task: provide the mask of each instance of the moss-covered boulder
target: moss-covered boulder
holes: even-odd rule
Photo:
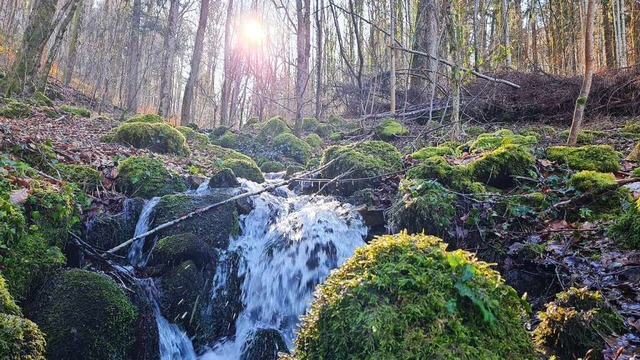
[[[315,131],[319,125],[320,124],[318,120],[314,117],[306,117],[302,119],[302,128],[304,131],[311,132]]]
[[[512,144],[508,144],[486,153],[469,164],[469,170],[473,177],[479,182],[499,188],[506,188],[514,185],[514,176],[528,176],[533,166],[534,162],[534,158],[523,146]]]
[[[137,221],[144,207],[144,200],[140,198],[132,198],[124,200],[123,209],[120,213],[114,214],[110,214],[100,213],[86,222],[86,242],[94,248],[105,251],[110,249],[128,240],[134,236]]]
[[[13,119],[24,118],[30,115],[31,110],[31,106],[22,102],[10,98],[4,100],[4,106],[0,107],[0,117],[4,117]]]
[[[284,121],[283,117],[274,117],[265,123],[260,129],[257,136],[257,140],[262,143],[269,142],[273,141],[277,136],[286,133],[292,133],[292,131],[288,125]]]
[[[384,141],[390,141],[395,139],[401,136],[409,134],[409,130],[404,127],[401,123],[391,118],[384,119],[376,128],[375,132],[378,137],[379,138]]]
[[[240,360],[278,360],[278,353],[289,353],[287,346],[281,334],[275,329],[257,329],[252,335],[251,339],[245,344]]]
[[[594,171],[586,170],[573,174],[570,178],[568,184],[581,192],[599,192],[612,189],[616,187],[617,183],[614,175],[610,173],[601,173]]]
[[[161,196],[173,193],[186,191],[186,186],[182,178],[177,174],[165,168],[164,164],[159,160],[143,155],[141,156],[133,156],[126,159],[118,165],[118,176],[116,180],[116,185],[118,189],[128,196],[134,196],[148,199],[157,196]]]
[[[236,176],[242,178],[258,183],[263,183],[265,180],[263,175],[257,165],[253,160],[233,159],[227,159],[222,162],[221,167],[231,169]]]
[[[46,360],[45,353],[45,337],[36,324],[29,320],[19,316],[7,314],[0,314],[0,358],[10,360]]]
[[[450,165],[444,157],[440,156],[434,156],[423,161],[423,162],[407,171],[406,178],[410,179],[435,180],[453,190],[469,193],[473,193],[486,192],[483,184],[473,181],[471,177],[471,173],[466,166],[456,165]]]
[[[534,337],[537,344],[551,349],[562,359],[572,359],[582,357],[591,349],[595,350],[595,358],[602,358],[601,353],[605,345],[606,337],[624,330],[623,320],[621,316],[606,305],[604,300],[599,292],[591,292],[586,289],[571,288],[558,294],[555,301],[547,304],[546,311],[539,313],[541,322],[534,332]]]
[[[113,141],[138,148],[145,148],[158,153],[166,153],[180,155],[189,155],[190,151],[186,143],[185,137],[177,130],[168,124],[164,123],[153,123],[134,122],[121,125],[114,131]]]
[[[91,112],[88,110],[84,108],[77,107],[66,105],[62,105],[61,107],[60,105],[60,110],[66,113],[81,117],[89,118],[91,116]]]
[[[156,244],[152,254],[152,257],[148,263],[150,266],[161,265],[167,265],[174,266],[186,261],[192,261],[199,269],[207,266],[215,268],[215,264],[217,260],[217,254],[212,250],[210,245],[199,239],[194,235],[190,233],[184,233],[161,238]]]
[[[414,159],[422,160],[430,158],[434,156],[454,156],[459,155],[459,151],[454,147],[449,146],[445,145],[440,145],[438,146],[431,146],[425,147],[411,154],[411,157]]]
[[[640,161],[640,143],[639,141],[631,152],[627,157],[626,159],[632,161]]]
[[[476,260],[471,253],[463,251],[447,252],[439,238],[421,235],[410,236],[403,234],[378,237],[368,245],[357,249],[354,256],[349,259],[317,289],[316,298],[302,321],[296,341],[295,359],[521,359],[535,359],[532,343],[522,323],[523,303],[512,288],[504,284],[500,275],[487,264]]]
[[[632,197],[628,189],[624,187],[618,187],[614,175],[609,173],[599,173],[594,171],[586,170],[572,175],[567,184],[576,190],[589,195],[583,202],[579,202],[578,205],[587,210],[586,213],[584,210],[569,214],[568,218],[571,219],[573,215],[581,213],[589,220],[615,218],[622,213],[623,206],[632,201]]]
[[[101,185],[102,179],[102,173],[86,165],[74,165],[58,164],[55,166],[63,179],[69,182],[77,184],[81,188],[86,191],[95,191]]]
[[[208,184],[208,188],[212,189],[217,188],[233,188],[241,186],[232,170],[227,168],[223,168],[211,176]]]
[[[620,247],[627,249],[633,249],[637,250],[640,249],[640,198],[635,203],[631,203],[621,216],[617,217],[608,230],[609,235],[615,240]]]
[[[186,126],[180,126],[176,128],[181,134],[185,136],[186,141],[190,144],[195,144],[199,148],[205,146],[209,143],[209,139],[206,135],[196,131],[190,127]]]
[[[620,170],[620,160],[621,154],[608,145],[588,145],[580,147],[557,146],[548,148],[546,157],[550,160],[565,164],[570,168],[576,170],[590,170],[602,172],[615,172]]]
[[[324,142],[320,136],[314,133],[311,134],[307,135],[304,139],[304,140],[313,150],[317,150],[323,147]]]
[[[308,160],[311,154],[312,149],[310,145],[301,139],[294,135],[289,133],[284,133],[279,135],[273,140],[272,151],[280,156],[293,160],[301,164],[305,164]]]
[[[382,141],[366,141],[353,146],[349,145],[345,146],[333,146],[326,149],[322,157],[321,166],[329,165],[321,173],[324,178],[334,178],[341,176],[341,180],[334,185],[332,190],[336,193],[343,196],[348,196],[359,190],[369,187],[376,187],[380,182],[379,176],[401,170],[403,165],[401,155],[394,146]]]
[[[639,134],[640,134],[640,122],[636,121],[630,121],[625,124],[622,130],[622,132],[628,133]]]
[[[480,134],[475,141],[473,141],[469,146],[470,151],[483,151],[494,150],[504,145],[515,144],[517,145],[530,146],[537,144],[539,140],[534,136],[526,136],[514,134],[511,130],[503,129],[492,133],[488,133]]]
[[[61,272],[41,296],[34,319],[47,336],[47,356],[52,359],[75,359],[108,360],[129,359],[136,317],[136,309],[115,282],[106,276],[78,269]]]
[[[286,166],[280,162],[274,161],[265,161],[260,167],[261,171],[264,173],[270,173],[281,172],[286,170]]]
[[[606,133],[601,131],[589,130],[582,130],[578,133],[577,140],[577,144],[585,145],[594,143],[595,140],[602,137],[606,135]],[[566,140],[569,136],[570,132],[569,130],[564,130],[558,133],[558,137],[562,140]]]
[[[36,91],[31,97],[30,99],[29,99],[32,104],[38,106],[51,107],[54,105],[53,102],[47,95],[40,91]]]
[[[137,114],[125,120],[128,123],[138,122],[149,123],[162,123],[166,122],[164,118],[162,116],[155,114]]]
[[[158,235],[160,238],[172,235],[190,233],[211,246],[221,249],[227,249],[231,235],[236,235],[239,230],[237,210],[233,203],[229,203],[186,220],[176,225],[160,231]],[[199,196],[184,194],[162,196],[155,208],[155,219],[151,225],[154,227],[172,220],[200,208],[226,200],[232,196],[232,192]]]
[[[322,138],[327,140],[330,136],[336,132],[336,127],[330,124],[324,123],[320,123],[314,132]]]

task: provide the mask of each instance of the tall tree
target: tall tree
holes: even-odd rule
[[[40,68],[42,55],[45,47],[55,28],[54,16],[55,16],[58,0],[35,0],[28,21],[23,38],[21,48],[13,65],[10,75],[6,90],[8,94],[19,92],[29,92],[35,89],[37,78]]]
[[[413,49],[427,54],[428,56],[413,54],[411,61],[411,70],[413,74],[410,79],[410,85],[409,92],[415,100],[420,101],[435,96],[437,73],[437,65],[439,38],[438,34],[437,7],[436,0],[419,0],[418,5],[415,26],[415,32],[413,44]],[[425,87],[425,77],[428,82]],[[428,87],[425,95],[425,89]]]
[[[81,30],[82,20],[82,16],[84,9],[84,2],[81,1],[79,5],[74,13],[72,22],[71,27],[71,32],[67,54],[67,61],[65,65],[64,73],[63,78],[63,83],[66,87],[70,84],[73,77],[73,74],[76,63],[77,57],[77,49],[79,34]]]
[[[71,0],[66,4],[71,7],[69,9],[63,8],[63,13],[67,11],[62,21],[61,22],[54,40],[53,44],[50,49],[46,60],[44,66],[40,72],[37,84],[37,90],[44,91],[47,84],[49,74],[53,66],[54,61],[58,53],[68,26],[77,10],[81,0]]]
[[[179,0],[170,0],[170,4],[168,20],[165,28],[163,32],[164,40],[164,50],[162,62],[159,96],[158,114],[165,117],[169,115],[169,109],[171,108],[172,80],[174,72],[174,62],[176,38],[178,18],[180,8],[180,4]]]
[[[316,10],[315,14],[316,30],[316,61],[315,68],[316,72],[315,115],[316,119],[320,119],[322,112],[322,85],[323,63],[323,53],[324,35],[323,31],[324,25],[324,0],[316,0]]]
[[[595,9],[596,5],[595,0],[589,0],[587,9],[587,13],[585,21],[584,49],[585,53],[585,58],[584,62],[585,66],[585,72],[580,94],[577,100],[569,136],[567,142],[568,145],[572,146],[576,145],[578,136],[584,116],[584,112],[592,84],[593,70],[593,56],[594,28]]]
[[[227,4],[227,13],[224,32],[223,69],[223,81],[221,93],[221,125],[229,126],[230,120],[230,110],[233,105],[230,100],[231,96],[231,91],[234,78],[232,75],[232,68],[233,66],[231,56],[232,37],[231,32],[232,21],[234,9],[234,0],[229,0]]]
[[[127,102],[126,106],[128,112],[137,112],[137,95],[139,87],[138,79],[139,77],[140,41],[140,30],[142,11],[142,4],[141,0],[133,0],[133,4],[129,44],[129,72],[127,94]]]
[[[198,77],[203,50],[204,37],[208,21],[209,7],[210,0],[202,0],[200,9],[200,13],[193,54],[191,59],[189,76],[186,83],[185,88],[182,105],[181,119],[180,123],[183,125],[189,124],[192,120],[192,104],[194,96],[195,85]]]
[[[309,77],[310,39],[310,0],[296,0],[297,27],[296,40],[297,48],[296,71],[296,87],[295,85],[296,99],[295,132],[299,134],[302,126],[302,113],[304,105],[306,88],[307,88]]]
[[[391,18],[390,25],[390,73],[389,81],[390,85],[390,113],[395,115],[396,109],[396,56],[394,49],[396,37],[396,10],[394,1],[390,1],[390,14]]]

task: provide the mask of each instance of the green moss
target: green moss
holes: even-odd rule
[[[632,175],[634,177],[640,177],[640,167],[638,167],[633,170]]]
[[[380,139],[384,141],[390,141],[395,139],[401,136],[406,135],[410,132],[401,123],[391,118],[384,119],[376,128],[375,133]]]
[[[257,140],[262,143],[266,142],[270,142],[274,139],[279,135],[286,133],[292,133],[292,132],[288,125],[284,121],[283,117],[274,117],[265,123],[260,129],[257,136]]]
[[[74,225],[79,222],[78,211],[74,199],[72,189],[66,185],[54,186],[45,181],[36,181],[31,184],[31,193],[24,205],[27,222],[31,232],[35,233],[41,236],[51,244],[64,248],[68,237],[68,233]]]
[[[186,141],[190,143],[192,142],[197,145],[201,146],[205,145],[209,143],[209,138],[204,134],[198,132],[190,127],[186,126],[180,126],[176,128],[179,132],[185,136]]]
[[[319,149],[323,147],[324,142],[320,136],[314,133],[307,135],[304,139],[305,142],[310,145],[312,149]]]
[[[592,170],[602,172],[615,172],[620,170],[619,160],[621,155],[609,145],[588,145],[580,147],[576,147],[558,146],[547,148],[547,155],[548,159],[561,163],[565,163],[570,168],[576,170]]]
[[[516,135],[511,130],[504,129],[491,133],[480,134],[475,141],[470,144],[470,151],[481,151],[494,150],[504,145],[513,144],[528,146],[534,145],[538,143],[537,137],[533,136],[528,136]]]
[[[285,165],[279,162],[275,161],[267,161],[260,166],[261,171],[265,173],[271,173],[285,171],[286,169]]]
[[[592,144],[598,138],[605,136],[606,134],[605,132],[592,130],[582,130],[578,133],[577,142],[579,144]],[[558,133],[558,137],[563,140],[567,139],[570,133],[570,130],[564,130]]]
[[[288,133],[284,133],[279,135],[273,140],[272,151],[280,156],[293,160],[301,164],[305,164],[311,154],[312,149],[311,146],[304,141],[292,134]]]
[[[56,164],[55,166],[64,180],[77,184],[81,188],[86,191],[94,191],[101,185],[102,177],[102,173],[86,165],[74,165]]]
[[[594,349],[596,354],[600,353],[606,344],[605,340],[608,336],[624,330],[622,317],[607,306],[599,292],[591,292],[586,289],[571,288],[567,291],[558,294],[555,301],[547,304],[546,311],[539,313],[541,322],[534,332],[534,337],[537,344],[550,348],[559,356],[564,359],[578,358],[587,353],[590,349]]]
[[[225,126],[218,126],[211,131],[210,135],[210,139],[213,140],[217,139],[218,138],[226,133],[230,131],[229,127]]]
[[[484,133],[485,133],[485,131],[484,127],[480,126],[470,126],[464,129],[465,133],[471,137],[476,137]]]
[[[523,303],[512,288],[505,285],[500,275],[487,264],[476,260],[471,253],[463,251],[447,252],[440,239],[422,235],[410,236],[403,234],[378,237],[372,243],[356,250],[355,255],[329,276],[316,292],[316,298],[303,320],[298,333],[294,358],[300,360],[325,359],[535,359],[531,341],[521,322]]]
[[[17,306],[6,285],[4,277],[0,276],[0,313],[5,314],[20,316],[22,316],[21,309]]]
[[[302,129],[305,131],[312,132],[316,130],[320,123],[318,121],[315,117],[306,117],[302,119]]]
[[[369,187],[376,187],[380,180],[379,176],[401,170],[403,165],[401,155],[394,146],[382,141],[366,141],[353,146],[333,146],[326,149],[322,157],[321,166],[329,165],[321,173],[322,177],[332,179],[341,175],[343,181],[337,183],[335,190],[339,195],[348,196],[354,192]]]
[[[159,115],[155,114],[137,114],[125,120],[128,123],[138,122],[149,123],[165,123],[166,121],[164,118]]]
[[[22,102],[10,98],[4,100],[6,106],[0,107],[0,117],[4,117],[13,119],[22,118],[28,117],[31,111],[31,106]]]
[[[523,146],[512,144],[507,144],[483,155],[469,164],[469,170],[473,177],[479,182],[499,188],[504,188],[513,186],[514,182],[514,176],[527,176],[532,168],[534,161],[533,157]]]
[[[480,184],[474,184],[471,179],[471,175],[467,167],[458,165],[454,166],[450,165],[445,158],[438,156],[434,156],[424,160],[421,164],[407,171],[406,179],[411,179],[434,180],[456,191],[469,192],[477,192],[478,188],[483,190],[479,192],[485,192],[484,187]]]
[[[59,114],[55,108],[53,107],[43,106],[41,106],[37,109],[40,111],[44,113],[45,115],[46,116],[51,119],[57,118],[57,117]]]
[[[60,110],[67,113],[82,117],[88,118],[91,116],[91,112],[88,110],[84,108],[70,106],[66,105],[62,105],[61,107],[60,105]]]
[[[581,171],[571,176],[568,184],[578,190],[584,192],[599,192],[615,188],[617,184],[614,174],[608,173],[599,173],[595,171],[585,170],[587,171]]]
[[[179,175],[165,168],[161,161],[145,156],[132,156],[121,162],[118,167],[118,176],[116,180],[116,185],[118,189],[128,196],[136,196],[148,199],[157,196],[186,191],[186,186]]]
[[[10,360],[46,360],[45,353],[45,347],[46,343],[44,335],[35,323],[19,316],[8,314],[0,314],[0,358]]]
[[[235,149],[238,145],[238,136],[232,132],[228,131],[222,135],[215,140],[211,141],[215,144],[223,147],[228,148]]]
[[[609,236],[613,238],[620,247],[627,249],[633,249],[637,250],[640,249],[640,198],[636,203],[629,206],[622,215],[616,218],[613,224],[609,227],[608,232]]]
[[[339,141],[343,139],[343,138],[342,134],[338,132],[333,132],[329,137],[329,139],[335,142],[335,141]]]
[[[321,123],[316,129],[314,132],[324,139],[328,139],[330,136],[336,132],[336,130],[335,126],[331,125],[332,124]]]
[[[193,261],[198,268],[201,268],[215,264],[215,254],[211,249],[210,245],[199,239],[194,235],[190,233],[184,233],[165,237],[157,242],[152,254],[152,257],[148,264],[152,266],[160,264],[174,266],[186,261]]]
[[[640,161],[640,142],[638,142],[632,151],[627,157],[626,159],[632,161]]]
[[[113,140],[119,143],[129,145],[138,148],[146,148],[152,151],[160,153],[167,153],[179,155],[189,155],[190,151],[186,143],[185,137],[177,130],[171,126],[165,123],[150,123],[135,122],[131,123],[126,123],[116,128]]]
[[[252,160],[232,159],[227,159],[222,162],[221,166],[224,168],[228,168],[232,170],[237,177],[243,178],[254,182],[261,183],[265,181],[264,177],[262,173],[256,164]]]
[[[134,337],[136,310],[125,294],[114,281],[105,276],[82,270],[74,269],[63,272],[57,277],[41,299],[35,319],[47,337],[47,357],[54,359],[76,359],[109,360],[128,359]]]
[[[134,236],[136,224],[144,206],[144,200],[139,198],[135,199],[128,199],[124,201],[124,208],[122,212],[117,214],[111,214],[99,213],[95,218],[87,222],[86,242],[94,248],[105,251],[123,243]]]
[[[459,155],[459,151],[454,147],[450,147],[445,145],[441,145],[439,146],[431,146],[425,147],[411,154],[411,157],[414,159],[422,160],[430,158],[434,156],[455,156]]]
[[[31,97],[31,101],[33,105],[40,106],[44,106],[51,107],[54,105],[52,100],[48,97],[42,92],[40,91],[36,91]]]
[[[635,121],[631,122],[627,122],[624,127],[623,126],[622,132],[629,133],[640,134],[640,123]]]

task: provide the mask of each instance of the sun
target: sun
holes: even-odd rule
[[[266,31],[263,23],[259,20],[253,17],[244,20],[241,25],[241,36],[245,43],[251,46],[257,46],[261,45],[264,41],[266,37]]]

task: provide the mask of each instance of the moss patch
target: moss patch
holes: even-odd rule
[[[158,264],[175,266],[185,261],[192,261],[199,268],[210,266],[215,267],[216,255],[211,249],[210,245],[199,239],[190,233],[183,233],[162,238],[156,244],[149,265],[153,266]]]
[[[336,132],[336,127],[330,124],[322,123],[318,125],[318,126],[314,132],[322,138],[327,140],[330,136]]]
[[[469,147],[471,151],[481,151],[494,150],[504,145],[514,144],[526,146],[531,146],[538,143],[537,137],[531,136],[516,135],[511,130],[503,129],[492,133],[480,134],[475,141],[472,142]]]
[[[13,119],[22,118],[28,117],[31,111],[31,106],[22,102],[10,98],[4,100],[5,105],[0,108],[0,116]]]
[[[606,135],[606,133],[601,131],[587,130],[582,130],[578,133],[577,142],[579,144],[592,144],[598,138],[602,137]],[[560,132],[559,131],[558,135],[560,139],[566,140],[570,134],[570,130],[564,130]]]
[[[480,183],[472,181],[470,172],[467,167],[459,165],[453,166],[448,163],[446,159],[440,156],[434,156],[425,160],[420,164],[407,172],[406,178],[411,179],[434,180],[454,190],[469,193],[485,192],[484,186]]]
[[[638,142],[632,151],[627,157],[626,159],[632,161],[640,161],[640,142]]]
[[[55,166],[64,180],[77,184],[81,188],[86,191],[94,191],[101,185],[102,179],[102,173],[86,165],[75,165],[57,164]]]
[[[390,118],[385,119],[376,127],[375,132],[380,139],[384,141],[390,141],[395,139],[400,136],[406,135],[410,132],[401,123]]]
[[[275,161],[267,161],[260,166],[261,171],[265,173],[271,173],[285,171],[286,169],[285,165],[279,162]]]
[[[257,136],[257,140],[260,142],[270,142],[274,139],[279,135],[286,133],[292,133],[290,128],[284,121],[283,117],[274,117],[265,123],[260,129]]]
[[[568,184],[578,190],[584,192],[593,192],[602,191],[615,188],[617,184],[614,175],[609,173],[599,173],[595,171],[585,170],[587,171],[581,171],[571,176]]]
[[[129,196],[136,196],[148,199],[157,196],[161,196],[173,193],[186,191],[186,186],[183,180],[176,174],[166,169],[161,161],[145,156],[132,156],[121,162],[118,167],[118,176],[116,180],[116,186],[124,193]]]
[[[304,141],[292,134],[288,133],[284,133],[277,136],[273,141],[272,149],[277,154],[286,158],[291,159],[301,164],[305,164],[311,154],[312,147]]]
[[[636,203],[632,203],[621,216],[616,218],[615,222],[611,225],[608,231],[609,235],[623,248],[628,249],[633,249],[637,250],[640,249],[640,198]]]
[[[261,183],[265,181],[264,177],[262,173],[256,164],[252,160],[232,159],[227,159],[222,162],[221,167],[231,169],[237,177],[243,178],[254,182]]]
[[[459,151],[453,147],[445,145],[438,146],[431,146],[425,147],[411,154],[411,157],[415,159],[422,160],[430,158],[434,156],[455,156],[459,155]]]
[[[640,134],[640,123],[636,121],[632,121],[634,122],[630,122],[626,123],[622,130],[622,132],[628,133],[639,134]]]
[[[171,126],[165,123],[150,123],[134,122],[132,123],[126,123],[116,128],[113,139],[116,142],[123,144],[130,145],[137,148],[146,148],[152,151],[160,153],[169,153],[179,155],[188,155],[190,151],[186,143],[185,137],[177,130]]]
[[[565,164],[570,168],[576,170],[590,170],[602,172],[615,172],[620,170],[619,160],[621,155],[609,145],[587,145],[582,147],[574,147],[560,146],[550,147],[547,151],[547,156],[550,160]]]
[[[89,118],[91,116],[91,112],[85,108],[75,107],[67,105],[62,105],[61,107],[60,105],[60,110],[67,113],[81,117]]]
[[[523,303],[512,288],[505,285],[499,274],[487,264],[476,260],[472,254],[463,251],[447,252],[440,239],[431,236],[399,234],[379,237],[368,245],[357,249],[354,256],[349,259],[320,286],[316,293],[316,298],[303,320],[298,333],[294,358],[299,360],[320,359],[535,359],[530,338],[521,322]]]
[[[507,145],[503,145],[496,149],[483,155],[469,164],[469,170],[474,178],[481,183],[490,185],[499,188],[506,188],[514,185],[514,176],[527,176],[532,168],[534,161],[534,157],[523,147],[512,143]]]
[[[319,149],[323,146],[324,142],[320,136],[314,133],[313,133],[311,134],[310,134],[304,138],[305,142],[310,145],[312,149]]]
[[[0,314],[0,356],[2,359],[39,360],[46,360],[45,353],[45,337],[36,324],[29,320],[16,315],[4,314]]]
[[[164,118],[159,115],[155,114],[137,114],[125,120],[128,123],[138,122],[149,123],[162,123],[166,122]]]
[[[312,132],[316,130],[320,123],[318,121],[315,117],[306,117],[302,119],[302,129],[305,131]]]
[[[35,319],[47,336],[47,356],[54,359],[102,359],[107,360],[128,359],[133,339],[133,331],[135,327],[136,309],[115,282],[105,276],[78,269],[64,271],[56,278],[51,287],[47,289],[38,308]]]

